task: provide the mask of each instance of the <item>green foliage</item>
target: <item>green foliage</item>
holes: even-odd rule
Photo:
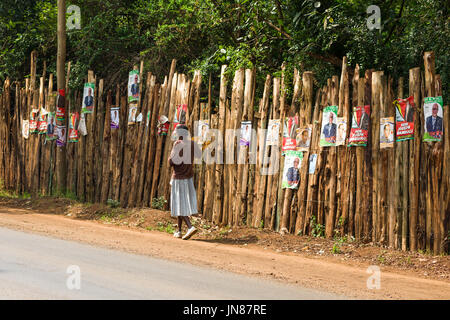
[[[291,84],[292,69],[296,67],[303,71],[314,71],[318,84],[324,84],[326,79],[340,71],[340,59],[346,55],[353,67],[358,63],[363,71],[370,68],[385,71],[395,77],[407,77],[409,68],[423,65],[423,52],[434,51],[436,55],[436,68],[444,84],[449,82],[450,72],[448,67],[450,58],[449,3],[441,0],[393,0],[389,1],[371,0],[321,0],[319,8],[314,6],[315,1],[277,0],[102,0],[68,0],[66,5],[75,4],[81,8],[81,30],[71,30],[67,32],[67,61],[72,61],[70,88],[81,88],[89,68],[101,78],[105,78],[106,89],[118,82],[125,83],[128,71],[141,60],[145,59],[145,69],[158,76],[160,82],[167,73],[173,58],[177,59],[177,71],[192,73],[194,69],[200,69],[207,80],[207,74],[213,74],[215,97],[218,90],[217,78],[222,64],[227,64],[229,76],[238,68],[256,68],[258,97],[267,73],[279,73],[282,62],[286,62],[286,83]],[[0,81],[8,76],[13,79],[21,80],[28,75],[31,50],[38,50],[38,77],[42,71],[43,60],[47,61],[47,74],[56,72],[56,0],[1,0],[0,5]],[[366,12],[368,5],[379,5],[381,10],[381,30],[369,30],[366,23],[369,16]],[[444,101],[449,97],[448,86],[444,86]]]
[[[154,209],[163,210],[167,201],[164,197],[165,196],[162,196],[158,198],[153,198],[152,200],[151,207]]]
[[[115,208],[119,207],[120,203],[119,201],[111,199],[108,199],[107,202],[107,206],[108,204],[111,208]]]
[[[325,233],[325,226],[316,222],[316,217],[314,216],[312,216],[310,220],[310,225],[311,235],[314,237],[324,237]]]
[[[161,232],[166,232],[170,234],[173,234],[175,230],[172,225],[171,223],[167,222],[168,223],[158,222],[157,225],[157,230]]]

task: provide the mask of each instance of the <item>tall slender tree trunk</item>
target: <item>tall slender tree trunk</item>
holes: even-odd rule
[[[66,48],[66,0],[58,0],[58,9],[57,32],[57,37],[58,41],[57,46],[57,87],[58,93],[62,94],[60,90],[65,90],[65,70]],[[56,168],[57,166],[57,191],[64,193],[66,185],[66,176],[67,172],[66,163],[66,147],[64,146],[62,147],[57,147]],[[58,125],[66,125],[66,118],[62,123],[58,123]]]

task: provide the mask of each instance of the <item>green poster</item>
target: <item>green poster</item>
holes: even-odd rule
[[[337,121],[338,106],[328,106],[323,109],[322,123],[320,141],[320,146],[323,147],[332,146],[336,146]]]
[[[423,107],[425,123],[423,141],[431,142],[434,141],[441,141],[443,134],[443,100],[442,95],[438,97],[428,97],[424,99],[424,107]]]

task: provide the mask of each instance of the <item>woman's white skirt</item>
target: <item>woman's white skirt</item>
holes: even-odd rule
[[[195,187],[194,188],[193,177],[188,179],[172,179],[171,184],[171,199],[170,204],[172,217],[185,216],[190,216],[198,213],[196,194]]]

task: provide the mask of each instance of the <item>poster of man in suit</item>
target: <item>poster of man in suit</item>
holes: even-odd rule
[[[282,179],[282,189],[288,188],[293,189],[297,189],[299,184],[300,178],[300,172],[299,172],[303,158],[303,152],[299,151],[291,150],[287,150],[285,153],[285,160]]]
[[[368,139],[369,122],[370,116],[370,104],[365,106],[358,106],[353,108],[352,121],[352,126],[350,131],[349,142],[349,146],[366,146]]]
[[[296,136],[299,123],[298,116],[293,116],[295,117],[286,117],[284,120],[283,134],[282,149],[283,153],[285,151],[292,150],[296,150]]]
[[[47,118],[48,112],[43,108],[41,108],[38,119],[38,130],[40,135],[46,134],[47,128]]]
[[[47,116],[47,128],[46,139],[47,141],[51,141],[56,139],[55,130],[55,113],[53,112],[49,112]]]
[[[320,142],[320,146],[324,147],[329,146],[336,146],[337,119],[337,115],[338,107],[336,106],[328,106],[323,109],[322,124]]]
[[[414,97],[410,96],[409,98],[405,99],[398,99],[394,101],[394,104],[396,112],[395,122],[396,126],[396,140],[398,141],[409,140],[414,138]]]
[[[440,97],[428,97],[424,99],[424,106],[423,108],[424,112],[425,126],[425,130],[424,134],[423,141],[441,141],[443,134],[443,109],[442,107],[443,103],[443,99],[441,95]]]
[[[131,102],[138,101],[140,96],[139,87],[140,80],[139,75],[139,71],[137,70],[133,70],[129,73],[128,86],[128,101]]]
[[[185,104],[181,104],[183,105],[177,105],[174,117],[173,124],[173,130],[175,129],[178,124],[186,124],[187,109],[187,105]]]
[[[84,87],[83,96],[82,109],[82,113],[91,113],[93,112],[94,104],[94,95],[95,83],[85,83]]]

